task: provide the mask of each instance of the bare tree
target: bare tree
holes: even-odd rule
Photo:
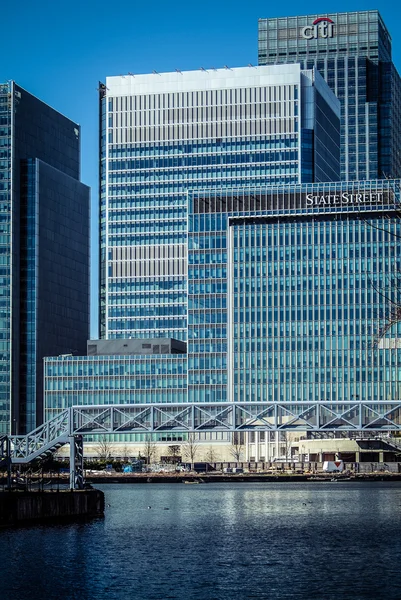
[[[196,454],[198,453],[199,447],[195,434],[191,433],[188,437],[183,449],[183,453],[185,457],[191,464],[191,469],[193,471]]]
[[[209,446],[209,447],[205,455],[205,458],[206,462],[211,463],[213,463],[217,461],[218,459],[217,453],[215,451],[213,447],[214,446]]]
[[[99,438],[98,443],[95,449],[95,450],[98,455],[100,460],[105,461],[109,461],[112,455],[111,453],[112,447],[108,437],[104,435]]]
[[[146,464],[149,465],[151,464],[156,452],[156,445],[152,439],[151,434],[146,437],[144,448],[143,450],[144,456],[146,460]]]
[[[168,446],[168,455],[170,458],[172,463],[176,463],[179,462],[181,446],[179,445],[170,445],[172,446]]]
[[[130,455],[129,447],[126,443],[123,447],[122,452],[124,461],[128,461],[128,459]]]
[[[229,450],[230,453],[236,461],[236,462],[240,462],[243,454],[244,445],[242,437],[240,432],[234,432],[232,437],[231,446]]]
[[[293,437],[290,432],[286,431],[281,431],[280,434],[280,443],[281,451],[283,454],[285,459],[289,461],[291,461],[292,455],[291,457],[292,445]]]
[[[395,269],[393,275],[384,282],[375,283],[373,278],[368,275],[371,286],[387,303],[384,314],[380,315],[380,321],[376,331],[373,335],[372,344],[372,348],[380,347],[380,344],[388,332],[393,326],[401,321],[401,272],[394,255],[393,260]],[[370,220],[365,219],[359,207],[359,219],[369,227],[383,232],[389,236],[389,241],[395,249],[396,241],[401,239],[401,236],[391,229],[389,221],[383,219],[383,226],[375,224]],[[395,219],[401,219],[400,197],[401,189],[397,182],[393,181],[389,191],[389,200],[392,199]],[[384,179],[389,180],[387,173],[382,173]]]

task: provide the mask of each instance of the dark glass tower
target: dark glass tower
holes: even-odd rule
[[[391,38],[378,10],[356,12],[315,14],[304,16],[264,19],[259,19],[259,65],[299,62],[306,69],[316,65],[341,102],[341,174],[343,180],[361,180],[401,176],[401,85],[399,75],[391,60]]]
[[[23,432],[31,430],[43,420],[43,356],[64,353],[84,353],[89,330],[89,188],[80,183],[80,127],[12,82],[0,86],[0,432]]]

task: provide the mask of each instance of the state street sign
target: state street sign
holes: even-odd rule
[[[380,204],[384,202],[384,191],[379,192],[359,193],[350,193],[346,192],[338,193],[332,193],[323,195],[319,194],[315,195],[311,194],[306,194],[306,206],[328,206],[350,204]]]
[[[324,38],[332,38],[334,35],[334,22],[330,18],[324,17],[320,17],[315,20],[312,25],[309,25],[302,28],[301,33],[302,37],[309,40],[311,39]]]

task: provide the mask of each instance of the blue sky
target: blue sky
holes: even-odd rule
[[[92,263],[91,304],[92,314],[91,337],[97,334],[97,175],[98,112],[97,93],[98,81],[112,75],[157,71],[186,70],[190,69],[257,64],[257,18],[328,12],[379,9],[393,37],[393,60],[401,71],[401,35],[397,36],[401,21],[401,3],[388,0],[380,2],[310,2],[303,4],[290,0],[284,4],[254,1],[244,3],[206,0],[194,3],[188,1],[112,2],[85,0],[20,0],[16,2],[4,0],[1,10],[1,26],[0,81],[14,80],[20,85],[82,126],[82,181],[92,188]]]

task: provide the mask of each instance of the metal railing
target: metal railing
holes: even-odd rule
[[[75,467],[71,473],[71,485],[75,488],[74,476],[81,485],[80,469],[83,437],[90,435],[100,435],[124,433],[155,433],[170,432],[197,433],[206,431],[225,432],[252,431],[352,432],[380,432],[401,431],[401,402],[306,402],[292,402],[180,404],[135,404],[84,406],[76,406],[66,409],[28,434],[9,436],[0,442],[0,458],[8,455],[12,463],[28,463],[35,459],[46,456],[66,443],[70,443],[70,459]]]

